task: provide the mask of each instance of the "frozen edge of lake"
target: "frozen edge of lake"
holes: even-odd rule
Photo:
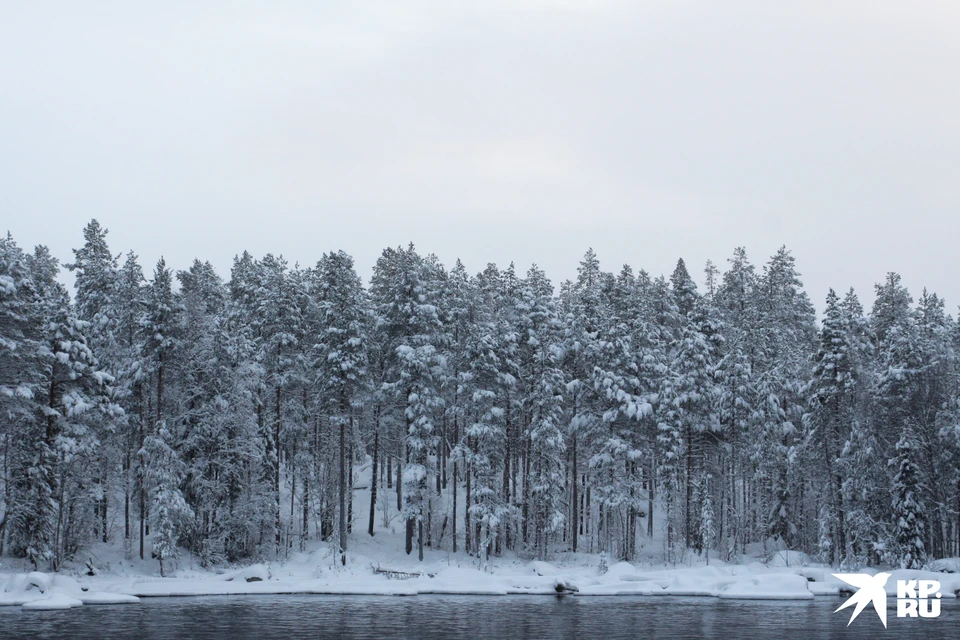
[[[408,579],[391,579],[368,568],[352,567],[332,571],[320,578],[272,576],[265,565],[255,565],[227,574],[172,578],[96,576],[76,581],[66,576],[37,573],[0,575],[0,605],[24,605],[28,609],[68,608],[82,605],[137,603],[140,598],[255,595],[402,596],[430,595],[487,596],[527,595],[548,596],[564,595],[591,596],[673,596],[749,600],[809,600],[817,596],[837,596],[849,587],[833,576],[830,569],[819,567],[767,567],[755,564],[662,569],[656,570],[641,569],[624,562],[615,564],[603,575],[583,569],[566,569],[541,562],[533,562],[526,566],[528,573],[487,573],[474,568],[449,567]],[[887,584],[888,593],[895,596],[896,580],[933,579],[940,581],[943,597],[955,597],[960,588],[960,575],[926,571],[894,570]]]

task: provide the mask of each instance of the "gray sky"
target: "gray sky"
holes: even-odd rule
[[[163,252],[171,265],[182,269],[196,256],[211,260],[226,278],[235,252],[280,253],[310,265],[325,251],[342,248],[353,254],[365,279],[383,247],[414,241],[423,252],[434,252],[449,266],[459,256],[473,273],[490,261],[526,268],[535,261],[557,282],[573,275],[585,249],[592,245],[609,271],[626,262],[655,274],[670,272],[681,255],[698,277],[707,257],[723,268],[734,247],[743,244],[759,266],[783,243],[793,251],[809,293],[820,309],[827,288],[855,287],[867,303],[887,270],[899,271],[915,297],[924,285],[946,297],[951,313],[960,299],[958,235],[960,192],[960,7],[956,1],[873,0],[864,2],[487,0],[483,2],[17,2],[0,0],[0,222],[23,247],[45,242],[63,260],[82,242],[81,227],[93,216],[109,228],[113,250],[136,249],[148,269]]]

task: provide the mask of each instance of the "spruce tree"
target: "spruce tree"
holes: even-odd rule
[[[318,333],[315,346],[315,371],[326,417],[330,425],[338,431],[339,443],[339,539],[341,562],[346,563],[348,516],[347,501],[352,499],[352,478],[347,479],[348,465],[346,454],[347,434],[353,435],[355,414],[361,409],[367,382],[367,337],[368,313],[366,297],[359,278],[354,271],[352,257],[341,251],[325,254],[312,274],[312,284],[318,312]]]
[[[916,462],[917,452],[912,431],[908,427],[903,433],[896,445],[896,457],[890,460],[890,464],[896,469],[892,487],[894,526],[894,541],[893,557],[901,569],[920,569],[924,567],[927,556],[924,540],[926,536],[926,510],[922,496],[923,488],[920,478],[920,469]]]

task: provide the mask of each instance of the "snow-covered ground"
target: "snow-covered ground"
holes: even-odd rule
[[[346,567],[340,564],[330,544],[310,540],[306,551],[292,552],[280,562],[205,569],[184,549],[167,578],[159,578],[159,564],[149,558],[149,538],[146,560],[128,559],[118,545],[98,544],[77,557],[59,574],[30,573],[24,559],[0,558],[0,605],[18,605],[28,609],[73,608],[81,605],[135,603],[142,597],[256,594],[416,595],[420,594],[501,595],[515,594],[556,595],[559,591],[579,597],[599,595],[648,596],[702,596],[706,598],[805,600],[820,596],[836,596],[849,586],[830,575],[838,570],[814,563],[806,554],[793,551],[771,551],[760,545],[734,563],[691,556],[681,565],[664,565],[662,539],[642,539],[635,563],[604,561],[599,553],[555,552],[549,562],[531,561],[512,554],[491,559],[484,567],[475,556],[427,548],[424,563],[405,553],[403,536],[389,510],[390,500],[381,500],[376,513],[376,535],[371,537],[358,526],[350,536]],[[939,579],[943,597],[953,597],[960,588],[960,573],[893,571],[886,590],[895,595],[896,579]],[[354,493],[354,512],[359,520],[369,502],[369,492],[360,481]],[[960,558],[933,562],[932,569],[954,572],[960,570]],[[88,560],[98,575],[88,576]],[[361,479],[367,470],[361,466]]]
[[[414,596],[419,594],[502,595],[514,594],[555,595],[560,591],[580,597],[597,595],[648,596],[696,596],[739,599],[798,600],[838,595],[844,584],[830,574],[837,570],[812,563],[802,553],[777,553],[765,563],[753,562],[733,565],[715,561],[682,567],[655,566],[648,564],[613,563],[602,574],[599,554],[561,554],[554,562],[526,561],[515,558],[498,558],[482,570],[474,557],[435,551],[422,563],[402,552],[399,541],[386,536],[380,539],[358,539],[345,567],[335,562],[335,557],[324,544],[308,552],[294,553],[283,563],[257,564],[219,573],[185,566],[166,579],[142,573],[137,565],[119,559],[100,567],[100,575],[72,577],[39,573],[0,574],[0,605],[21,605],[27,609],[52,609],[104,603],[137,603],[140,597],[255,594],[322,594]],[[919,571],[893,571],[886,589],[893,596],[897,579],[939,579],[944,597],[953,597],[960,588],[960,574]]]
[[[33,572],[26,574],[14,574],[0,575],[0,605],[20,605],[27,610],[69,609],[87,604],[134,604],[139,602],[139,598],[128,594],[102,591],[88,585],[82,585],[76,580],[67,576],[57,574],[53,575],[40,572]]]

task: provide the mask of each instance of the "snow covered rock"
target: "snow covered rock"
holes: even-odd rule
[[[269,580],[271,576],[269,569],[265,564],[256,564],[223,575],[221,579],[227,581],[235,581],[256,582]]]
[[[89,591],[84,593],[78,598],[83,604],[92,605],[100,604],[104,605],[111,604],[136,604],[140,602],[140,598],[135,596],[117,593],[96,591]]]
[[[568,580],[557,578],[554,584],[554,589],[557,594],[566,594],[579,592],[579,588]]]
[[[53,580],[52,576],[41,572],[31,572],[25,576],[22,582],[20,591],[27,592],[35,589],[41,593],[44,593],[49,590],[52,584]]]
[[[946,573],[960,573],[960,558],[945,558],[936,560],[929,563],[929,567],[931,571]]]
[[[126,604],[139,602],[139,598],[122,594],[86,590],[76,579],[60,574],[48,574],[40,572],[34,572],[27,574],[12,574],[4,580],[0,592],[0,605],[22,605],[25,610],[67,609],[89,604]]]
[[[83,606],[84,603],[81,600],[62,594],[55,593],[44,597],[24,603],[21,608],[24,610],[60,610],[73,608]]]

